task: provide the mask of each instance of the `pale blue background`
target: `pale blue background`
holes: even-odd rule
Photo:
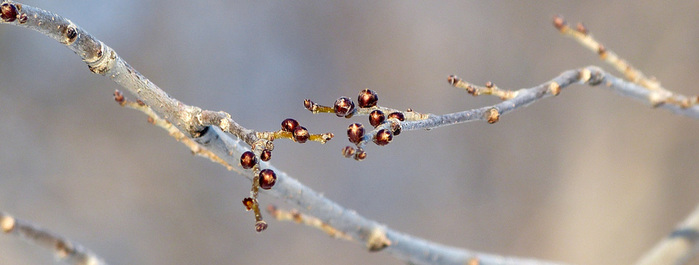
[[[662,82],[666,87],[685,94],[697,95],[699,2],[609,1],[590,2],[390,1],[317,2],[305,1],[34,1],[26,2],[64,15],[115,49],[125,60],[173,96],[188,104],[230,112],[241,125],[260,130],[276,130],[283,118],[294,117],[314,132],[334,132],[338,137],[325,145],[277,141],[272,163],[343,205],[395,229],[442,243],[496,253],[563,261],[576,264],[631,264],[699,203],[698,122],[648,107],[600,88],[577,86],[505,117],[497,124],[474,123],[433,130],[404,133],[387,147],[369,146],[367,160],[360,163],[342,157],[339,150],[348,143],[343,134],[349,122],[369,123],[363,118],[347,120],[328,115],[313,116],[301,107],[304,97],[328,104],[341,95],[353,97],[366,86],[378,91],[381,105],[424,112],[443,113],[489,105],[498,99],[475,98],[448,85],[445,78],[452,73],[477,84],[491,81],[503,88],[529,87],[543,82],[568,69],[601,63],[595,55],[552,29],[551,16],[562,13],[570,22],[582,21],[607,46]],[[240,200],[249,193],[249,181],[215,164],[196,157],[137,112],[119,107],[110,96],[117,85],[88,71],[86,65],[67,48],[37,33],[11,26],[0,26],[0,185],[0,209],[32,221],[88,246],[113,264],[404,264],[385,253],[367,253],[361,246],[329,238],[315,229],[269,219],[270,229],[260,235],[253,231],[253,215],[244,211]],[[51,264],[52,258],[46,250],[0,235],[0,265]],[[262,195],[262,202],[291,208],[278,200]]]

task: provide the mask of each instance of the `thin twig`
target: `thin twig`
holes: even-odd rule
[[[699,251],[699,204],[692,213],[667,236],[659,242],[636,263],[636,265],[651,265],[674,264],[684,264],[690,261]]]
[[[26,221],[18,219],[6,213],[0,211],[0,228],[4,233],[15,236],[52,251],[59,260],[68,264],[81,265],[107,265],[103,260],[91,251],[80,245],[70,241],[58,235],[36,226]]]
[[[689,97],[675,93],[663,87],[658,80],[652,77],[648,77],[641,71],[633,66],[625,60],[593,38],[588,29],[581,23],[577,23],[575,28],[570,27],[564,19],[560,16],[554,16],[553,25],[563,34],[572,38],[583,46],[596,53],[605,62],[612,66],[618,71],[623,74],[628,81],[639,85],[651,91],[650,102],[653,106],[664,104],[669,104],[676,105],[682,108],[686,108],[697,105],[699,100],[699,96]]]
[[[115,90],[114,95],[115,101],[121,105],[121,106],[137,110],[142,112],[148,116],[148,122],[157,126],[167,131],[169,135],[189,148],[193,154],[208,158],[212,161],[221,164],[229,170],[235,170],[232,166],[208,150],[202,147],[196,142],[189,138],[183,133],[168,121],[159,117],[151,108],[140,100],[135,102],[128,100],[120,91]]]
[[[267,212],[275,219],[281,221],[292,221],[296,223],[303,224],[320,230],[324,232],[330,236],[334,238],[342,239],[352,241],[352,237],[349,236],[319,219],[313,216],[308,215],[301,213],[295,209],[288,211],[280,209],[273,205],[269,205],[267,208]]]

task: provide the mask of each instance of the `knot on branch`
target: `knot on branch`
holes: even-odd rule
[[[85,59],[85,61],[88,65],[90,71],[96,74],[104,75],[111,70],[114,66],[117,58],[117,54],[114,50],[100,42],[99,41],[100,48],[100,52],[99,50],[97,54],[97,58],[93,61],[88,60],[90,59]]]

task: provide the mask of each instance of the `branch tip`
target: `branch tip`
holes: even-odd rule
[[[588,31],[587,29],[582,22],[578,22],[576,26],[576,30],[580,33],[584,35],[588,35]]]
[[[455,86],[460,80],[460,78],[458,76],[454,75],[449,75],[447,79],[448,83],[453,86]]]
[[[16,222],[15,218],[9,215],[6,215],[0,212],[0,227],[4,233],[10,233],[14,229]]]
[[[380,251],[391,245],[392,242],[387,238],[386,232],[383,228],[375,227],[370,232],[366,241],[366,246],[369,251],[374,252]]]
[[[553,19],[553,23],[554,27],[560,31],[563,31],[566,26],[567,28],[567,23],[563,17],[559,15],[555,15]]]
[[[268,226],[266,222],[262,220],[256,222],[255,227],[256,232],[261,232],[267,229]]]
[[[486,119],[489,124],[493,124],[499,121],[500,114],[497,108],[490,108],[485,114]]]
[[[17,6],[13,3],[11,3],[5,2],[0,5],[0,19],[1,19],[6,22],[11,22],[17,19],[18,17],[19,11]]]

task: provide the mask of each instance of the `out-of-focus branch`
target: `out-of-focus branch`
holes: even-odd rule
[[[605,62],[612,66],[618,71],[623,74],[626,80],[652,91],[649,100],[651,105],[656,106],[664,104],[669,104],[678,106],[682,108],[696,107],[699,102],[699,96],[689,97],[675,93],[663,87],[659,81],[653,77],[648,77],[641,71],[633,66],[625,60],[593,38],[588,29],[581,23],[577,23],[575,28],[570,27],[564,19],[560,16],[555,16],[553,20],[553,26],[563,34],[572,38],[583,46],[596,53]]]
[[[152,109],[140,100],[134,101],[128,100],[120,91],[115,90],[114,95],[115,101],[122,106],[140,111],[148,116],[148,122],[162,128],[167,131],[169,135],[189,148],[193,154],[208,158],[212,161],[221,164],[229,170],[235,170],[232,166],[208,150],[202,147],[196,142],[189,138],[183,133],[168,121],[159,117]],[[242,173],[242,171],[238,171],[238,173]]]
[[[51,12],[9,1],[3,1],[1,23],[10,24],[34,30],[50,37],[64,44],[84,60],[92,72],[108,77],[135,95],[158,114],[179,129],[185,132],[197,142],[235,168],[241,169],[243,175],[252,180],[256,177],[251,170],[242,170],[239,158],[251,145],[253,150],[272,149],[271,141],[258,138],[255,131],[243,127],[233,121],[229,114],[222,112],[207,111],[197,107],[187,105],[171,97],[121,59],[113,50],[67,19]],[[262,162],[264,166],[277,172],[277,183],[267,193],[296,204],[309,213],[349,236],[373,250],[380,250],[377,246],[399,258],[415,264],[558,264],[550,262],[522,258],[506,257],[446,246],[414,237],[392,230],[377,222],[365,218],[341,206],[302,184],[282,171],[275,168],[268,163]],[[236,135],[235,139],[229,135]]]
[[[6,213],[0,211],[0,228],[4,233],[18,237],[37,245],[43,247],[52,251],[59,260],[68,264],[81,265],[107,265],[104,261],[94,253],[87,249],[58,235],[36,226],[26,221],[18,219]]]
[[[699,204],[692,213],[666,237],[662,239],[659,243],[643,256],[635,265],[652,265],[675,264],[685,264],[691,260],[699,251]]]

